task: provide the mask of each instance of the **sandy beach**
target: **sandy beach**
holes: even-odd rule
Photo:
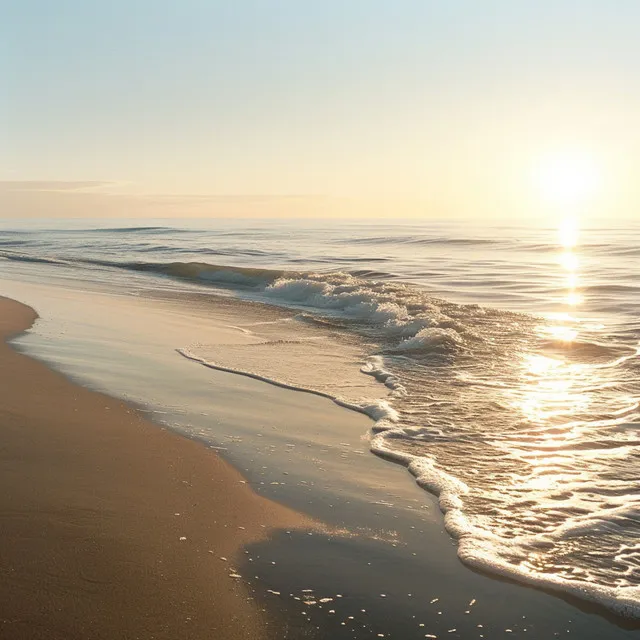
[[[13,639],[128,638],[257,638],[282,637],[276,628],[278,621],[257,608],[242,583],[231,576],[242,546],[263,540],[275,529],[307,526],[311,521],[286,508],[253,493],[238,472],[207,448],[147,422],[138,412],[119,401],[74,385],[61,375],[6,346],[6,339],[28,329],[38,316],[31,308],[4,298],[0,302],[0,483],[3,489],[0,495],[0,637]]]

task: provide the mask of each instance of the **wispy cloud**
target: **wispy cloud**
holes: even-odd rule
[[[330,215],[335,205],[323,197],[314,195],[228,194],[200,194],[142,193],[129,183],[113,181],[6,181],[0,181],[0,217],[10,218],[83,217],[91,218],[114,217],[231,217],[235,218],[272,217],[314,217]]]
[[[47,181],[28,180],[24,181],[0,181],[0,191],[8,192],[81,192],[94,191],[114,187],[119,183],[103,181]]]

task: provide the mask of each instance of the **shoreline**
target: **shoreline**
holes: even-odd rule
[[[265,541],[275,530],[311,527],[312,520],[253,492],[237,469],[200,444],[153,424],[125,403],[75,384],[39,362],[12,349],[7,341],[28,330],[38,317],[34,309],[6,298],[0,298],[0,426],[2,433],[0,467],[2,527],[0,537],[0,636],[15,638],[207,638],[254,639],[280,637],[277,628],[287,623],[254,604],[245,584],[234,578],[243,547]]]
[[[591,607],[585,608],[554,595],[472,570],[458,561],[455,542],[445,532],[435,498],[408,480],[405,468],[355,450],[345,458],[347,450],[360,447],[364,416],[338,408],[326,399],[281,389],[257,381],[192,365],[180,358],[174,361],[181,394],[191,390],[190,401],[198,398],[198,379],[212,415],[206,419],[223,426],[217,433],[220,453],[258,494],[284,504],[316,521],[326,522],[332,531],[279,531],[248,544],[235,568],[242,578],[237,586],[276,619],[275,638],[312,638],[316,640],[367,640],[383,632],[385,638],[421,639],[427,634],[453,638],[502,637],[531,637],[550,638],[569,631],[587,640],[639,638],[639,628],[622,619],[613,620]],[[207,441],[172,428],[169,422],[152,420],[150,427],[156,431],[168,429],[207,451]],[[57,340],[58,332],[46,331],[26,351],[29,359],[38,357],[38,348]],[[146,314],[152,310],[146,303],[135,313],[162,328],[161,315]],[[78,369],[70,386],[85,388],[86,380]],[[311,440],[294,440],[296,432],[305,437],[323,436],[310,448]],[[307,483],[314,465],[322,467],[322,475]],[[126,378],[115,387],[103,384],[102,389],[127,389]],[[65,314],[78,310],[63,297]],[[52,357],[41,366],[59,371]],[[295,455],[282,444],[298,443]],[[25,300],[39,309],[40,298]],[[43,305],[43,315],[49,316],[51,308]],[[233,405],[232,421],[225,403]],[[130,401],[116,402],[131,410]],[[353,485],[343,484],[347,477],[355,479]],[[265,419],[256,416],[277,416],[277,420]],[[333,475],[348,470],[349,476]],[[192,410],[205,409],[197,404]]]

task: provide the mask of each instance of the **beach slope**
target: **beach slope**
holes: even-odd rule
[[[307,526],[311,524],[293,511],[256,495],[237,471],[204,446],[151,424],[137,411],[122,402],[75,385],[61,375],[10,348],[5,340],[29,328],[38,316],[32,309],[9,299],[0,298],[0,562],[0,638],[22,639],[205,638],[246,639],[285,637],[283,622],[258,609],[241,581],[233,577],[235,562],[244,545],[265,539],[275,529]]]

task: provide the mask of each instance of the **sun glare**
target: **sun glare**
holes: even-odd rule
[[[558,230],[558,236],[559,242],[563,249],[569,252],[577,245],[579,236],[578,222],[576,218],[572,217],[561,219]],[[570,270],[574,270],[577,265],[577,257],[574,265],[573,262],[574,258],[567,253],[563,260],[567,261],[566,269]],[[573,266],[573,268],[568,267]]]
[[[594,158],[587,153],[575,152],[561,152],[547,155],[541,159],[535,168],[534,179],[542,197],[550,204],[562,206],[572,206],[581,204],[595,196],[600,187],[601,177],[601,172]]]

